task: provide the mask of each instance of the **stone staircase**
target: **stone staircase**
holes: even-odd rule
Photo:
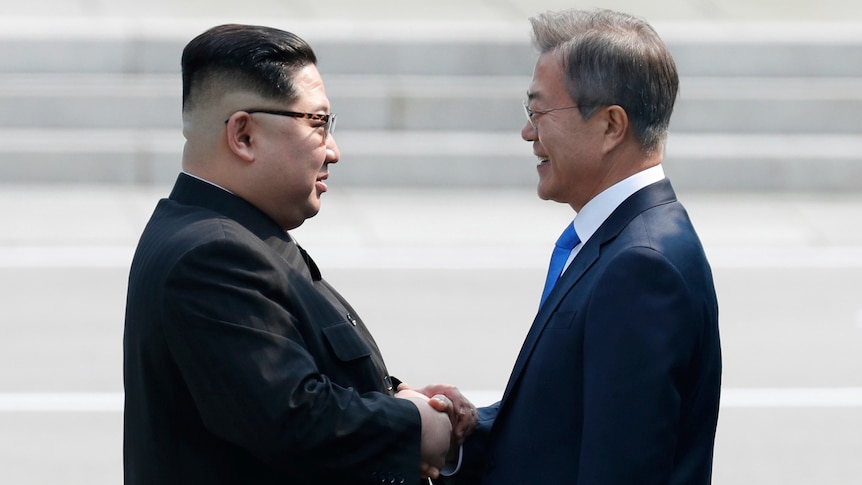
[[[717,28],[708,24],[655,25],[675,55],[682,78],[681,93],[672,122],[665,169],[678,188],[712,190],[862,190],[862,34],[854,29],[805,30],[782,27]],[[516,30],[483,35],[391,36],[305,36],[316,49],[330,100],[339,116],[336,136],[343,158],[332,170],[332,183],[345,186],[404,187],[533,187],[536,178],[530,146],[519,138],[524,116],[521,104],[535,58],[522,25]],[[0,35],[0,183],[170,184],[179,169],[183,140],[181,135],[179,58],[183,45],[200,30],[167,35],[105,29],[61,35]]]

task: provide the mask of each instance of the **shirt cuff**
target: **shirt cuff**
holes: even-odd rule
[[[440,471],[440,476],[451,476],[455,474],[460,470],[462,462],[463,454],[463,445],[459,445],[459,449],[457,462],[453,463],[448,461]]]

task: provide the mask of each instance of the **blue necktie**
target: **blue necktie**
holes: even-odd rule
[[[574,228],[573,224],[569,224],[556,242],[555,247],[552,254],[548,272],[541,300],[540,306],[544,303],[547,297],[560,277],[566,262],[572,250],[580,241],[580,240]]]

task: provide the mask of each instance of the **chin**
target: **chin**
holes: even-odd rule
[[[549,200],[551,199],[551,195],[549,192],[548,188],[544,186],[540,179],[540,181],[537,187],[537,194],[540,199],[545,200]]]
[[[562,196],[563,194],[555,192],[548,188],[544,188],[540,185],[537,189],[538,196],[541,200],[550,201],[561,203],[569,203],[566,201],[566,197]]]
[[[316,216],[320,211],[321,207],[321,203],[319,198],[315,198],[310,200],[305,214],[306,219]]]

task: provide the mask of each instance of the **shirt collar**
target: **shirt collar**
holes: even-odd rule
[[[613,212],[618,207],[629,197],[639,190],[653,183],[663,180],[665,176],[662,166],[659,164],[637,173],[609,187],[589,201],[576,215],[573,224],[583,246]]]
[[[217,184],[194,174],[192,174],[183,170],[182,173],[196,179],[214,186],[219,188],[227,192],[235,195],[233,192]]]

